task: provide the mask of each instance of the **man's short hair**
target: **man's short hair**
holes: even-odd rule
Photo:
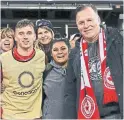
[[[94,6],[96,5],[90,4],[82,4],[82,5],[77,7],[76,10],[75,15],[77,15],[77,13],[89,7],[93,9],[96,14],[98,15],[98,12],[96,7]]]
[[[18,21],[15,27],[15,29],[24,27],[28,26],[32,26],[34,29],[34,25],[32,21],[27,19],[23,19],[19,21]]]

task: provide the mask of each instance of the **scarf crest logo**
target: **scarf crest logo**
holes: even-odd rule
[[[112,80],[112,79],[109,67],[107,67],[104,72],[104,84],[107,88],[111,89],[115,89],[114,84]]]
[[[95,110],[95,104],[93,100],[90,96],[86,95],[86,96],[83,100],[81,104],[81,111],[83,115],[87,118],[91,118],[91,117],[93,114]]]

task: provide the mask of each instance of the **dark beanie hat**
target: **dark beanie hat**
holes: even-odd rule
[[[39,27],[45,27],[51,31],[53,35],[54,38],[54,29],[52,23],[48,20],[42,19],[40,19],[36,21],[36,29],[37,31]]]
[[[41,19],[40,21],[40,19],[36,21],[36,26],[37,28],[45,26],[49,28],[53,31],[54,31],[53,25],[52,24],[49,20]]]

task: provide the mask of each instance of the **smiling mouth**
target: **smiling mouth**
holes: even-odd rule
[[[91,31],[91,29],[89,30],[85,30],[84,32],[86,33]]]
[[[10,43],[9,42],[5,42],[4,45],[6,47],[10,47]]]
[[[47,40],[45,39],[41,39],[42,42],[45,42]]]
[[[28,41],[23,41],[24,44],[28,44],[30,42]]]
[[[10,43],[6,43],[5,42],[4,47],[9,49],[10,47]]]
[[[6,43],[3,45],[7,46],[5,45],[9,46],[11,44],[9,43],[6,44]]]
[[[44,42],[48,41],[48,38],[43,38],[40,40]]]
[[[64,55],[60,56],[57,56],[57,58],[64,58]]]

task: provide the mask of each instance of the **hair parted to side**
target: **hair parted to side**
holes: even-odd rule
[[[28,19],[23,19],[19,21],[18,21],[15,27],[15,29],[24,27],[28,26],[32,26],[34,29],[34,25],[32,21]]]
[[[96,7],[94,6],[96,5],[90,4],[82,4],[82,5],[77,7],[75,13],[76,16],[77,14],[77,13],[89,7],[93,9],[96,14],[98,15],[98,12]]]
[[[90,4],[83,4],[80,6],[78,6],[75,12],[75,18],[77,16],[78,12],[79,12],[86,9],[87,8],[91,8],[97,16],[98,20],[97,18],[99,25],[101,23],[101,19],[98,13],[98,11],[96,7],[94,6],[96,5]]]
[[[2,28],[1,31],[1,37],[2,39],[5,38],[6,35],[8,37],[11,36],[14,38],[14,30],[9,27],[7,28]]]
[[[69,40],[68,42],[67,38],[54,38],[52,42],[51,40],[50,49],[51,53],[52,52],[52,48],[55,43],[60,42],[64,42],[68,48],[69,49],[70,48],[69,44]]]

